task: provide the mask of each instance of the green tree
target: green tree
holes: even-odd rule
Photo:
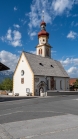
[[[77,90],[78,87],[78,78],[74,84],[74,86]]]
[[[7,79],[4,79],[0,85],[0,89],[3,90],[8,90],[12,91],[13,85],[13,80],[9,78],[5,78]]]

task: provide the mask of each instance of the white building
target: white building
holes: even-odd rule
[[[40,95],[41,90],[43,92],[47,92],[49,90],[55,90],[68,91],[69,89],[69,77],[68,75],[62,66],[60,62],[55,60],[51,59],[51,47],[49,43],[48,44],[49,34],[50,33],[46,32],[46,23],[43,21],[40,26],[41,26],[41,30],[38,34],[39,43],[36,48],[36,54],[37,55],[26,52],[22,52],[21,56],[20,57],[19,61],[16,67],[13,78],[13,89],[14,95],[18,93],[20,97],[21,96],[26,96],[27,92],[32,93],[32,96],[39,95]]]

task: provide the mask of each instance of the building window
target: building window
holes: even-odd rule
[[[39,55],[42,55],[42,49],[39,49]]]
[[[46,56],[49,56],[49,48],[47,48],[46,51]]]
[[[40,48],[39,50],[39,56],[40,54]]]
[[[62,79],[60,82],[60,89],[62,89]]]
[[[24,78],[21,78],[21,84],[24,84]]]
[[[42,48],[41,50],[41,56],[42,54]]]
[[[49,91],[49,80],[47,80],[47,88]]]
[[[51,90],[54,90],[54,77],[51,77]]]
[[[21,76],[25,75],[24,74],[24,70],[21,70]]]

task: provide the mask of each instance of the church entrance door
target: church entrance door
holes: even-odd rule
[[[39,95],[40,97],[41,93],[44,93],[44,88],[41,86],[39,89]]]

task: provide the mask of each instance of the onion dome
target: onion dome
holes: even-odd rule
[[[42,36],[43,35],[47,36],[48,37],[49,37],[49,33],[47,32],[46,31],[46,24],[43,20],[40,25],[41,29],[42,30],[38,33],[38,37]]]
[[[43,35],[47,35],[45,36],[49,37],[49,33],[44,30],[42,30],[38,33],[38,37],[39,37]]]
[[[40,25],[41,27],[42,25],[46,26],[46,24],[43,20]]]

